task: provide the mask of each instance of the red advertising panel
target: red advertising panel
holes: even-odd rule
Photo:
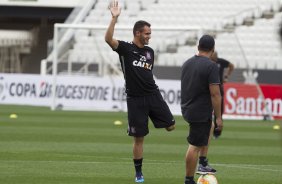
[[[278,119],[282,119],[282,85],[262,85],[258,86],[250,84],[234,83],[227,83],[224,87],[225,94],[224,99],[224,116],[231,116],[235,118],[241,117],[248,118],[257,118],[259,119],[265,116],[269,116]]]
[[[282,85],[269,85],[263,84],[265,85],[260,85],[261,90],[263,93],[266,99],[267,105],[270,105],[268,106],[272,107],[272,116],[276,119],[282,119]]]

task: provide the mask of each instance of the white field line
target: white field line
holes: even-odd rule
[[[278,172],[282,172],[282,170],[272,169],[260,168],[263,167],[267,167],[282,166],[280,165],[258,165],[242,164],[212,164],[215,165],[226,167],[232,168],[247,169],[256,170],[263,171]]]
[[[118,159],[125,160],[131,160],[129,161],[116,162],[108,161],[54,161],[50,160],[42,161],[24,161],[16,160],[0,161],[0,163],[3,162],[10,162],[25,163],[23,162],[30,163],[55,163],[62,162],[74,164],[119,164],[132,164],[132,159],[124,158],[120,158]],[[241,164],[226,164],[212,163],[212,165],[216,165],[218,166],[232,168],[247,169],[263,171],[278,172],[282,172],[282,170],[273,169],[261,168],[264,167],[269,167],[282,166],[282,165],[261,165]],[[184,164],[184,160],[183,163],[179,161],[174,161],[156,160],[152,160],[146,159],[146,164],[149,165],[168,165],[166,164],[172,165],[170,164],[178,165],[182,165]]]

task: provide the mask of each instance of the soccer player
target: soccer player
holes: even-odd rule
[[[139,183],[144,182],[142,171],[143,149],[144,137],[149,133],[148,124],[148,118],[150,118],[156,128],[166,128],[167,131],[172,131],[175,127],[175,120],[168,106],[161,95],[153,77],[153,73],[152,72],[154,64],[154,53],[153,49],[147,46],[151,37],[151,29],[149,23],[141,20],[136,22],[133,28],[133,42],[126,42],[113,38],[114,30],[117,20],[121,12],[121,9],[118,5],[118,1],[112,1],[109,8],[112,16],[111,21],[105,35],[105,40],[111,48],[119,54],[121,65],[125,80],[125,89],[127,96],[128,122],[128,135],[133,137],[133,160],[136,172],[134,181]]]
[[[183,117],[189,124],[190,128],[187,140],[189,144],[186,154],[186,171],[185,184],[196,184],[194,180],[194,175],[196,170],[199,152],[203,149],[208,149],[209,139],[210,141],[210,135],[212,128],[212,115],[213,109],[217,119],[217,128],[220,132],[222,130],[223,124],[221,117],[221,96],[219,87],[220,83],[217,66],[210,58],[214,51],[215,42],[213,37],[209,35],[204,35],[199,39],[198,50],[198,54],[192,57],[185,62],[182,67],[181,78],[181,108]]]
[[[234,69],[234,65],[230,62],[222,58],[218,58],[218,55],[216,51],[211,55],[211,60],[215,62],[217,65],[219,69],[220,88],[221,100],[221,116],[222,116],[224,109],[224,90],[223,83],[227,82],[229,77]],[[209,173],[216,173],[216,170],[210,166],[209,166],[207,157],[208,153],[208,147],[205,147],[200,151],[199,156],[199,161],[198,168],[196,173],[200,174]],[[221,132],[218,128],[217,130],[216,116],[214,116],[214,124],[212,124],[210,135],[210,140],[212,136],[215,138],[219,138],[219,135],[220,137],[222,130]],[[226,69],[227,71],[224,70]]]
[[[223,114],[224,110],[224,83],[228,81],[228,79],[232,73],[234,69],[234,65],[230,62],[222,58],[218,58],[218,55],[216,51],[212,54],[212,55],[211,59],[216,63],[219,69],[220,85],[220,92],[222,97],[221,106],[221,115]],[[216,121],[216,117],[214,118],[215,130],[214,128],[213,134],[214,138],[218,138],[221,134],[221,131],[218,131],[218,129],[216,129],[217,126]],[[225,71],[226,70],[228,71]]]

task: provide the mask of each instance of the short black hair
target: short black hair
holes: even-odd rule
[[[151,25],[151,24],[143,20],[140,20],[136,22],[133,28],[133,35],[135,36],[137,31],[142,32],[144,27],[146,26],[150,27]]]
[[[215,41],[213,37],[209,35],[204,35],[200,38],[198,48],[199,50],[208,52],[213,50],[215,45]]]

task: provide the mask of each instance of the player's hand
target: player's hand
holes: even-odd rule
[[[224,76],[223,82],[225,83],[228,82],[228,76]]]
[[[118,6],[118,0],[114,0],[110,3],[109,8],[111,12],[113,18],[114,17],[118,17],[120,15],[121,11],[121,7]]]
[[[216,118],[216,123],[217,125],[216,130],[218,131],[222,131],[223,129],[223,123],[222,118]]]

